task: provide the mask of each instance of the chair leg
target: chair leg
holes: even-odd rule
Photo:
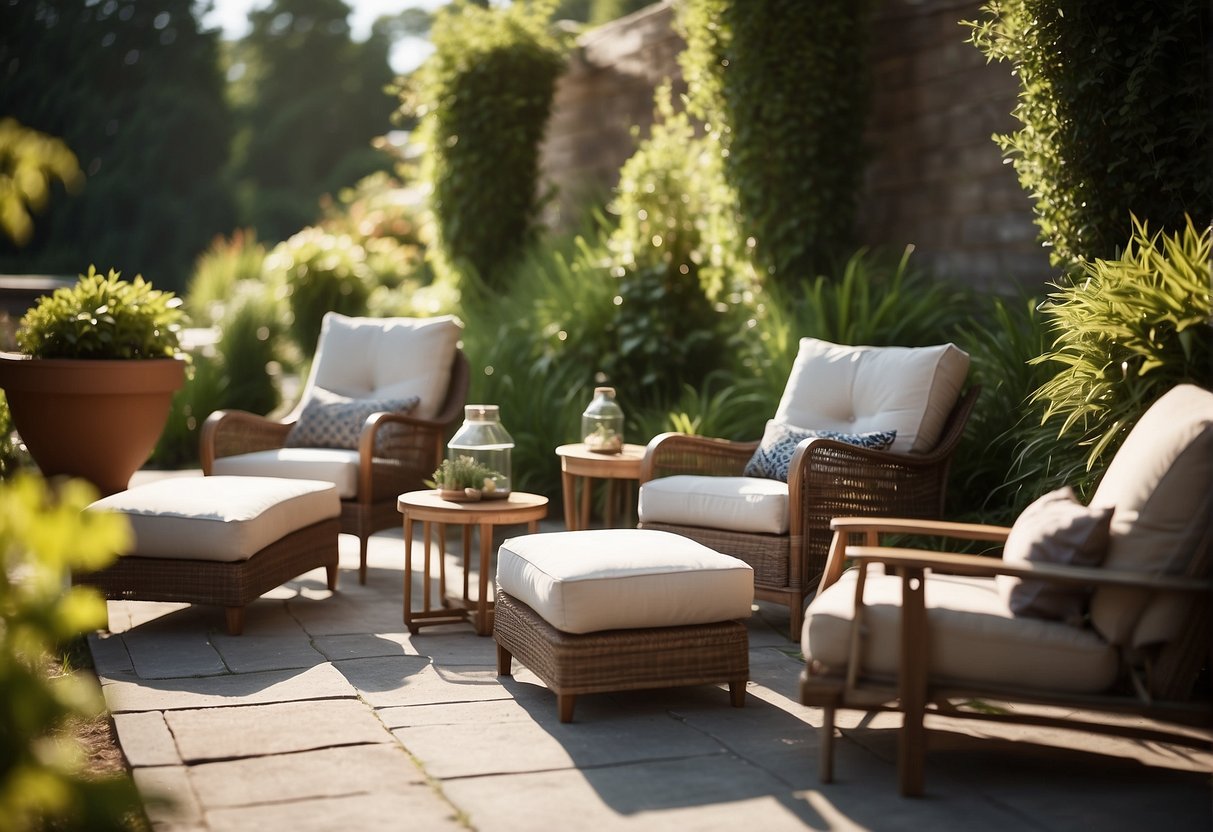
[[[921,796],[924,789],[924,770],[927,737],[924,723],[927,689],[929,650],[925,601],[925,575],[922,569],[907,569],[902,572],[902,609],[899,681],[900,708],[903,713],[903,724],[898,747],[898,765],[900,790],[903,796]]]
[[[803,596],[798,595],[789,603],[790,617],[790,639],[793,643],[800,644],[801,632],[804,620],[804,611],[805,605]]]
[[[225,615],[226,631],[228,635],[235,636],[241,635],[243,631],[244,621],[244,608],[241,606],[230,606],[225,608]]]
[[[576,694],[559,694],[558,692],[557,697],[559,716],[560,723],[571,723],[576,699]]]
[[[512,655],[505,647],[498,643],[497,646],[497,672],[498,676],[512,676]]]
[[[834,772],[833,768],[834,756],[835,724],[835,708],[827,705],[823,710],[823,724],[820,737],[819,758],[819,778],[821,783],[826,784],[834,782]]]
[[[729,680],[730,700],[732,706],[736,708],[744,707],[747,681],[746,679]]]
[[[327,586],[330,591],[336,591],[337,587],[339,570],[337,564],[325,566],[326,570]]]
[[[367,565],[368,539],[369,533],[362,530],[359,534],[359,545],[360,549],[359,554],[360,559],[359,568],[359,583],[364,586],[367,581]]]

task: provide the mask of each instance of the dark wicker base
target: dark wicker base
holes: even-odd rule
[[[95,586],[110,600],[128,600],[182,602],[226,607],[228,633],[238,636],[243,628],[243,607],[266,592],[303,573],[319,566],[326,567],[328,588],[335,591],[337,580],[339,519],[333,518],[301,529],[264,548],[245,561],[226,562],[160,557],[126,556],[99,572],[73,574],[73,583]]]
[[[606,631],[584,634],[570,634],[555,629],[528,606],[497,588],[493,639],[498,643],[498,675],[510,676],[514,657],[538,676],[557,696],[561,722],[571,722],[575,697],[579,694],[729,682],[732,705],[742,707],[748,673],[748,630],[742,621],[726,621],[699,625]]]

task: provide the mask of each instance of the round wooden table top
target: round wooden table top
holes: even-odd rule
[[[620,453],[610,454],[592,451],[584,442],[557,446],[556,453],[561,459],[562,470],[575,475],[599,478],[639,479],[646,445],[624,444]]]
[[[548,497],[524,492],[512,491],[507,498],[460,502],[443,499],[435,490],[421,490],[406,493],[398,496],[398,509],[402,514],[407,510],[415,519],[469,524],[478,523],[504,524],[521,523],[546,518]]]

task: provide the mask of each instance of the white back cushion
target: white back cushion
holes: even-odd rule
[[[1213,505],[1213,393],[1193,385],[1179,385],[1158,399],[1139,419],[1109,465],[1091,501],[1091,507],[1112,507],[1111,536],[1105,568],[1156,574],[1183,574],[1188,568],[1201,534],[1209,527]],[[1095,628],[1111,643],[1139,646],[1173,638],[1182,626],[1183,600],[1162,595],[1151,601],[1149,594],[1129,589],[1106,587],[1096,590],[1090,610]]]
[[[460,322],[453,316],[429,318],[380,318],[350,317],[331,312],[325,314],[315,357],[303,400],[307,400],[313,387],[323,388],[351,398],[397,399],[418,396],[421,401],[412,413],[419,418],[432,418],[440,409],[446,394],[450,371],[462,329]]]
[[[969,355],[952,344],[918,348],[894,347],[844,346],[811,338],[803,338],[774,420],[806,429],[859,433],[894,430],[898,433],[890,450],[901,453],[930,451],[938,441],[947,417],[958,398],[969,368]]]

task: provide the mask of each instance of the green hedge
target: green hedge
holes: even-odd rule
[[[862,138],[867,109],[867,2],[861,0],[688,0],[680,6],[678,20],[688,45],[680,60],[688,86],[690,111],[705,122],[725,153],[725,174],[737,193],[746,235],[754,238],[757,260],[783,282],[809,278],[852,249],[854,208],[861,184],[865,154]]]
[[[1131,231],[1130,212],[1158,230],[1176,231],[1184,228],[1185,212],[1206,217],[1213,198],[1213,168],[1210,164],[1210,81],[1207,54],[1213,28],[1208,0],[994,0],[982,6],[983,19],[973,23],[972,41],[991,59],[1011,63],[1022,87],[1014,113],[1022,128],[995,138],[1035,201],[1036,222],[1055,266],[1072,267],[1084,260],[1114,257]]]
[[[488,9],[459,2],[437,14],[430,36],[436,50],[418,72],[412,109],[421,117],[419,133],[426,148],[420,176],[430,188],[430,204],[437,222],[438,256],[461,273],[469,269],[491,287],[498,283],[504,267],[517,257],[533,231],[540,203],[537,192],[539,147],[549,115],[556,80],[564,66],[565,40],[547,25],[554,3],[545,1]]]

